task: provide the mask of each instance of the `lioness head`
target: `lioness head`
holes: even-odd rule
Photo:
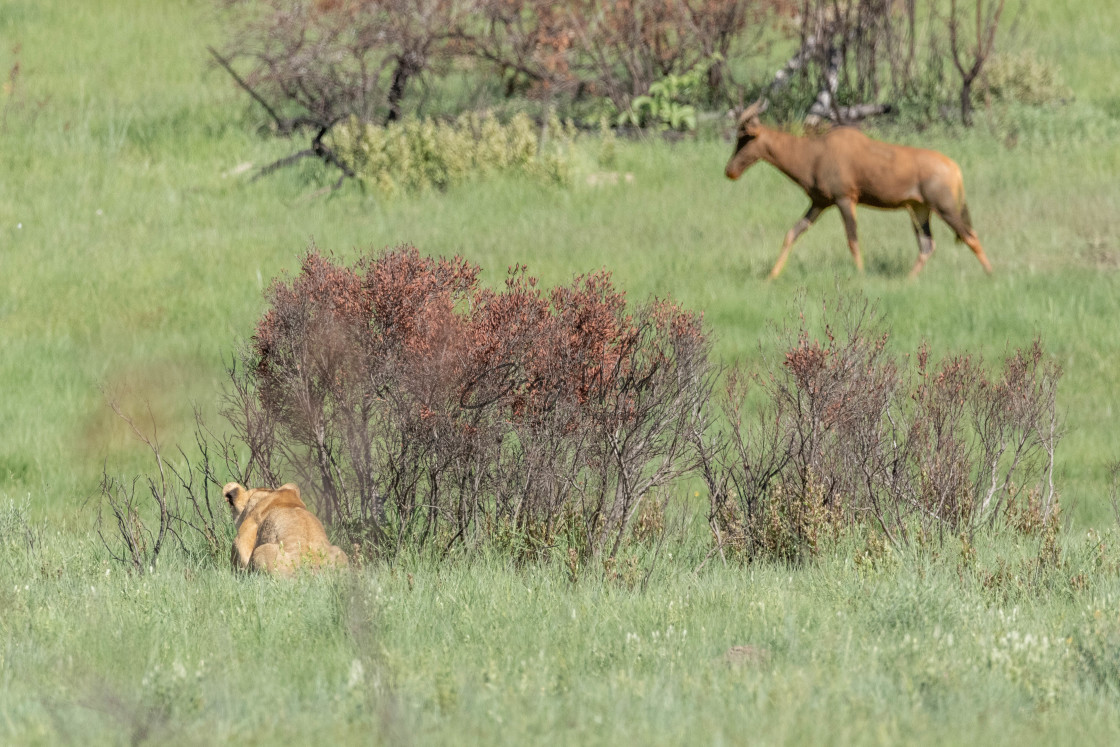
[[[236,482],[232,482],[225,485],[222,490],[223,494],[230,508],[232,518],[236,520],[242,512],[247,504],[249,496],[249,491]]]
[[[233,520],[237,522],[242,515],[249,509],[270,497],[282,495],[289,504],[293,502],[298,506],[306,508],[302,501],[299,488],[294,484],[288,483],[278,488],[246,488],[235,482],[231,482],[225,485],[221,491],[229,506]]]

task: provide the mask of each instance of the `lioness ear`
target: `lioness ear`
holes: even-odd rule
[[[238,483],[229,483],[223,487],[223,495],[226,499],[228,503],[232,506],[238,495],[243,489]]]
[[[295,493],[297,498],[302,499],[299,487],[293,483],[287,483],[276,490],[280,491],[289,490]]]

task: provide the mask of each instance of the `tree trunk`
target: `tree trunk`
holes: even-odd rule
[[[972,100],[971,91],[973,82],[973,78],[969,77],[964,77],[962,82],[960,97],[960,103],[962,120],[965,126],[971,127],[973,123],[972,118]]]
[[[402,115],[401,108],[401,101],[411,77],[424,68],[418,64],[414,53],[407,52],[397,60],[397,66],[394,72],[387,99],[389,111],[386,119],[386,123],[400,120]]]

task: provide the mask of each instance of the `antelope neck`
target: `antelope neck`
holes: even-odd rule
[[[777,130],[765,129],[762,144],[761,157],[803,188],[807,192],[814,186],[812,177],[813,167],[817,154],[816,143],[810,138],[805,138]]]

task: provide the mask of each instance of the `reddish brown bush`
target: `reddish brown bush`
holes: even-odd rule
[[[235,370],[227,414],[252,453],[250,464],[269,483],[296,478],[317,496],[323,517],[344,524],[355,537],[384,552],[438,540],[445,549],[478,541],[484,532],[509,532],[548,547],[562,540],[584,553],[614,552],[634,512],[649,492],[691,467],[686,435],[698,422],[710,388],[707,341],[698,316],[661,300],[630,310],[605,271],[579,277],[570,285],[544,292],[522,267],[512,269],[501,292],[480,287],[477,268],[461,259],[424,259],[415,248],[401,247],[346,268],[311,250],[294,280],[275,282],[268,292],[270,308],[259,323],[241,373]]]

